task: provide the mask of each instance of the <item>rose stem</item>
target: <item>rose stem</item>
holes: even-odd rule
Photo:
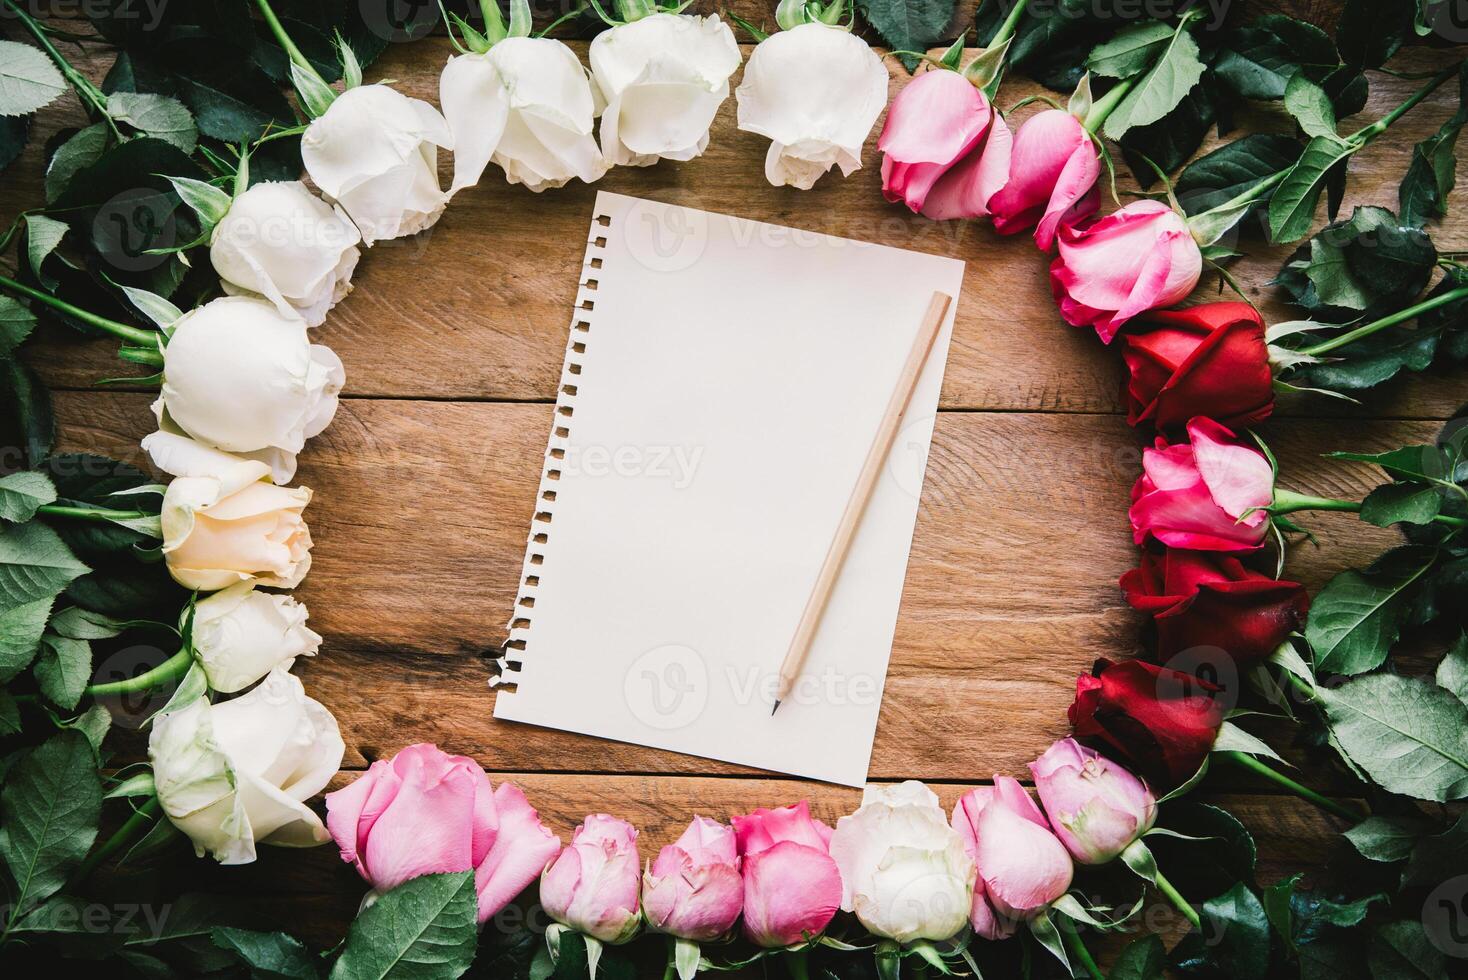
[[[1468,286],[1462,286],[1355,329],[1298,352],[1307,356],[1316,357],[1352,343],[1376,332],[1409,320],[1468,296]]]
[[[193,663],[193,653],[186,646],[164,662],[130,679],[91,685],[84,689],[84,693],[96,697],[125,694],[150,690],[185,674]]]
[[[0,276],[0,289],[4,289],[51,307],[62,313],[109,333],[135,346],[146,348],[156,348],[160,336],[159,332],[130,326],[93,314],[45,292],[22,284],[5,276]],[[162,354],[150,349],[147,362],[156,365],[163,364]]]
[[[808,964],[807,963],[808,953],[807,949],[789,950],[783,958],[788,972],[794,980],[809,980]]]
[[[26,11],[12,0],[0,0],[4,7],[14,14],[34,37],[44,51],[61,72],[67,81],[83,100],[89,103],[108,125],[115,137],[121,141],[122,134],[107,109],[106,96],[62,56],[51,41],[46,30]]]
[[[1083,127],[1094,135],[1134,85],[1141,75],[1137,75],[1120,82],[1094,102],[1090,111],[1082,122]]]
[[[272,34],[293,63],[304,70],[317,74],[314,68],[291,39],[272,9],[267,0],[256,0],[256,4]]]
[[[1188,920],[1194,928],[1201,928],[1201,920],[1199,914],[1192,906],[1159,870],[1152,881],[1157,888]]]
[[[1305,510],[1333,511],[1359,513],[1362,508],[1362,502],[1312,496],[1297,493],[1276,487],[1273,504],[1266,508],[1270,514],[1279,515]],[[1468,527],[1468,519],[1439,514],[1433,518],[1434,522],[1450,528],[1459,529]]]
[[[1244,753],[1236,751],[1217,753],[1225,759],[1275,782],[1300,797],[1329,813],[1355,823],[1364,820],[1367,815],[1356,810],[1338,803],[1278,772],[1256,759]]]
[[[159,815],[160,807],[159,797],[154,795],[133,813],[123,825],[100,847],[93,850],[78,867],[71,881],[72,886],[81,883],[104,862],[138,835],[140,831],[151,827]]]
[[[154,517],[158,515],[136,510],[129,511],[100,508],[48,504],[37,507],[37,512],[51,516],[102,521],[130,520]]]
[[[1418,104],[1442,84],[1461,70],[1463,62],[1459,62],[1444,69],[1396,108],[1376,122],[1365,127],[1348,137],[1347,142],[1361,141],[1363,145],[1385,132],[1392,124]]]
[[[1075,955],[1088,975],[1095,980],[1106,980],[1103,973],[1080,937],[1077,928],[1070,920],[1062,916],[1062,920],[1058,925],[1066,947]]]

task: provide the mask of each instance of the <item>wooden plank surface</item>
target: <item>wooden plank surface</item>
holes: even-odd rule
[[[462,193],[430,235],[376,247],[364,257],[354,293],[316,336],[345,359],[350,390],[334,425],[302,455],[300,481],[318,492],[307,514],[317,542],[315,568],[299,592],[325,640],[320,656],[299,666],[307,688],[338,715],[348,747],[346,769],[356,769],[413,741],[434,741],[520,783],[563,838],[586,812],[613,811],[642,827],[645,855],[672,841],[695,811],[718,816],[807,797],[829,821],[856,805],[854,791],[752,774],[742,768],[494,721],[483,653],[500,639],[515,590],[594,189],[577,185],[537,196],[503,183],[492,168],[481,186]],[[732,99],[721,109],[708,154],[690,163],[613,171],[596,187],[966,259],[968,265],[873,759],[873,778],[932,780],[949,805],[965,786],[999,773],[1024,776],[1024,764],[1064,731],[1074,676],[1099,655],[1125,655],[1139,626],[1114,583],[1134,559],[1124,513],[1143,442],[1117,415],[1117,357],[1058,320],[1045,280],[1045,261],[1024,238],[1004,240],[973,222],[934,224],[881,201],[873,136],[862,171],[845,181],[827,176],[811,193],[769,187],[762,178],[763,140],[735,131]],[[1289,401],[1264,429],[1293,490],[1355,496],[1375,484],[1369,468],[1322,462],[1316,454],[1332,448],[1380,449],[1428,437],[1468,396],[1462,376],[1438,375],[1392,384],[1357,410],[1320,400]],[[163,884],[243,892],[322,944],[338,939],[363,889],[330,847],[306,853],[267,851],[256,867],[224,869],[186,859],[170,864]],[[31,359],[58,393],[62,445],[142,462],[136,441],[149,430],[146,393],[88,390],[93,380],[119,373],[109,345],[52,335],[33,347]],[[1315,810],[1220,768],[1209,786],[1260,838],[1264,880],[1324,861],[1339,826]],[[1354,160],[1346,204],[1392,204],[1412,146],[1453,111],[1446,88]],[[1288,572],[1315,589],[1337,569],[1375,554],[1393,535],[1338,515],[1308,518],[1321,543],[1293,553]],[[27,151],[0,185],[0,222],[40,201],[41,146],[50,134],[83,118],[71,96],[40,116]],[[448,47],[440,38],[391,48],[371,72],[431,101]],[[1234,271],[1271,320],[1289,317],[1267,285],[1286,251],[1256,245]],[[1417,84],[1375,73],[1365,119],[1376,118]],[[1444,249],[1464,247],[1468,225],[1459,201],[1434,237]],[[1266,108],[1240,118],[1237,131],[1286,131],[1286,118]],[[1281,7],[1328,25],[1338,4],[1301,0]],[[1447,63],[1452,53],[1421,51],[1401,60],[1403,69],[1422,72]],[[1003,106],[1041,91],[1018,77],[1005,84]],[[758,21],[763,0],[739,0],[730,8]],[[94,77],[111,61],[105,48],[85,59]],[[1310,767],[1307,779],[1328,785],[1324,767]],[[907,76],[889,59],[894,92]]]

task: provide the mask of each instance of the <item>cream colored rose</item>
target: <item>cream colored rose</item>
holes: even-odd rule
[[[316,846],[331,839],[321,820],[305,802],[324,789],[339,768],[345,750],[336,720],[324,706],[306,696],[299,679],[278,667],[248,694],[214,705],[202,696],[182,708],[156,718],[149,739],[149,755],[159,799],[169,820],[192,840],[198,857],[208,853],[223,865],[254,862],[257,844],[300,847]]]
[[[254,581],[239,582],[195,603],[192,625],[193,646],[211,689],[223,693],[235,693],[251,685],[278,666],[289,670],[297,656],[315,656],[323,637],[306,627],[307,611],[305,605],[288,596],[257,591]]]
[[[729,95],[728,80],[743,60],[730,27],[715,15],[703,17],[656,13],[602,32],[591,42],[589,54],[593,81],[606,105],[600,131],[602,153],[610,165],[648,166],[663,158],[684,161],[700,156],[708,144],[709,128],[720,105]]]
[[[351,277],[360,256],[361,235],[339,206],[333,209],[298,181],[257,183],[235,199],[211,235],[210,259],[227,293],[267,298],[285,316],[297,315],[311,327],[323,323],[327,311],[351,291]]]
[[[766,176],[771,184],[808,189],[834,164],[847,176],[861,166],[861,148],[887,102],[888,74],[877,55],[864,40],[839,27],[813,21],[771,34],[754,49],[736,94],[739,129],[768,137],[772,142],[766,158]]]
[[[203,444],[268,463],[277,483],[288,483],[295,473],[296,457],[307,439],[320,433],[333,419],[345,378],[341,361],[327,346],[310,343],[305,323],[260,299],[224,296],[185,314],[176,324],[164,350],[163,383],[153,407],[161,429],[184,434]]]
[[[161,512],[164,556],[173,578],[187,588],[211,592],[248,580],[264,586],[292,588],[302,580],[311,566],[311,536],[301,513],[312,497],[310,489],[280,487],[265,481],[270,469],[262,462],[233,456],[172,433],[159,431],[145,438],[142,445],[159,468],[175,476],[165,492]]]
[[[309,176],[327,198],[340,204],[359,229],[366,244],[415,234],[435,224],[448,202],[437,177],[437,148],[453,149],[453,140],[444,118],[427,102],[410,98],[381,83],[351,88],[337,96],[325,113],[311,122],[302,138],[302,158]]]
[[[587,184],[601,178],[607,168],[592,132],[596,113],[590,81],[574,52],[562,42],[546,38],[512,37],[500,40],[484,53],[469,53],[450,59],[440,77],[440,101],[455,142],[453,192],[476,183],[491,160],[503,169],[509,183],[522,183],[533,192],[561,186],[577,176]]]

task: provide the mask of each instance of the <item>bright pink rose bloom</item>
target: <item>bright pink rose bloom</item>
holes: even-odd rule
[[[1093,215],[1100,205],[1100,192],[1096,182],[1100,172],[1100,160],[1093,139],[1076,118],[1064,110],[1044,110],[1026,120],[1015,135],[1006,178],[1001,189],[990,198],[988,204],[995,229],[1002,234],[1015,234],[1035,227],[1034,240],[1041,251],[1050,252],[1059,228]]]
[[[988,214],[988,200],[1004,182],[1009,169],[1011,134],[1001,115],[994,111],[981,91],[958,71],[935,69],[920,75],[903,88],[891,105],[877,148],[884,154],[882,166],[883,195],[890,202],[905,202],[912,211],[936,220],[981,217]]]
[[[994,941],[1013,935],[1019,923],[1038,915],[1067,892],[1074,874],[1071,858],[1030,796],[1014,778],[995,776],[993,786],[974,789],[957,801],[951,821],[979,868],[970,921],[976,933]]]
[[[384,892],[412,878],[429,874],[475,870],[479,921],[485,921],[505,907],[531,883],[560,848],[560,840],[544,827],[518,787],[505,782],[494,790],[485,772],[471,759],[447,754],[431,744],[415,744],[402,749],[393,759],[374,762],[368,771],[344,788],[326,795],[327,825],[345,862],[352,863],[377,892]]]
[[[793,945],[823,932],[840,906],[843,893],[840,871],[828,852],[832,828],[810,817],[806,800],[796,805],[774,809],[759,808],[750,815],[731,818],[744,868],[744,931],[750,940],[761,947],[775,948]]]
[[[610,944],[619,944],[633,939],[640,925],[640,860],[636,843],[638,833],[629,823],[605,814],[589,815],[574,833],[571,843],[542,874],[540,892],[542,905],[551,918],[583,934]]]
[[[649,926],[655,931],[694,941],[713,940],[727,933],[738,919],[743,903],[743,884],[740,873],[735,833],[728,825],[697,815],[676,844],[663,848],[643,879],[642,903]]]
[[[1052,744],[1029,768],[1035,780],[1036,789],[1054,831],[1076,862],[1089,865],[1103,864],[1112,860],[1154,826],[1157,813],[1155,797],[1141,779],[1111,760],[1067,737]]]
[[[1143,473],[1133,488],[1129,514],[1136,544],[1142,544],[1149,536],[1171,547],[1217,552],[1250,551],[1261,547],[1268,530],[1268,515],[1263,509],[1273,501],[1273,477],[1271,465],[1259,450],[1240,441],[1233,432],[1210,419],[1196,416],[1186,426],[1191,443],[1170,444],[1160,436],[1154,448],[1143,451]]]
[[[1132,318],[1147,311],[1173,305],[1187,297],[1198,282],[1202,267],[1202,255],[1183,218],[1162,202],[1142,199],[1082,226],[1062,226],[1058,236],[1059,252],[1050,269],[1052,292],[1067,323],[1078,327],[1093,326],[1104,343],[1109,343],[1123,324]]]

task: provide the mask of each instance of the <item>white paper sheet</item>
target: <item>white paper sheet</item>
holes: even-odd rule
[[[963,262],[599,192],[509,643],[494,716],[853,786],[865,783],[963,267]],[[950,293],[954,301],[813,643],[800,687],[771,717],[777,672],[927,304],[934,290]]]

